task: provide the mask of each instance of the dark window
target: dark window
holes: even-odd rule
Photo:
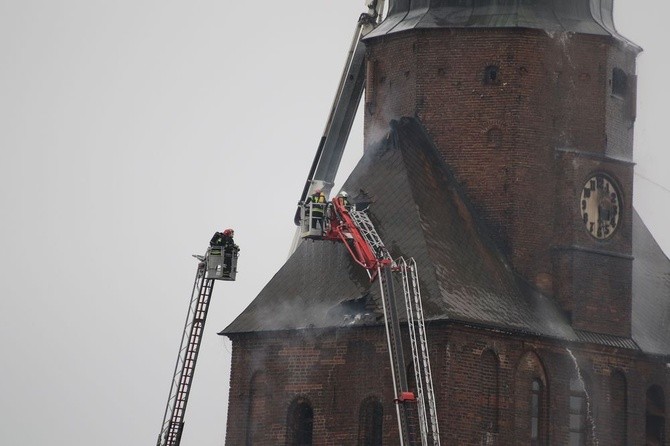
[[[531,392],[531,446],[536,446],[543,445],[543,431],[542,433],[543,425],[542,412],[544,402],[543,399],[543,385],[539,379],[535,379],[532,381]]]
[[[646,397],[646,444],[652,446],[661,445],[665,445],[665,406],[663,389],[655,384],[648,389]]]
[[[619,371],[612,372],[610,388],[612,415],[612,424],[613,430],[611,436],[613,442],[613,446],[623,446],[627,444],[627,386],[626,379],[623,373]]]
[[[479,388],[481,392],[480,406],[481,416],[484,431],[489,432],[497,432],[498,428],[499,404],[498,406],[499,383],[498,361],[494,352],[487,350],[482,354],[480,368],[480,379]]]
[[[624,71],[618,68],[614,68],[612,74],[612,94],[619,96],[626,96],[628,89],[628,77]]]
[[[502,146],[503,138],[503,134],[501,129],[497,127],[493,127],[487,131],[487,144],[491,147],[499,148]]]
[[[287,427],[286,446],[312,446],[313,419],[313,410],[309,402],[304,398],[298,398],[290,405],[287,420]]]
[[[359,433],[358,446],[382,446],[382,439],[383,407],[379,399],[373,397],[369,397],[361,404],[359,420]]]
[[[500,80],[499,81],[500,75],[500,68],[496,65],[490,65],[485,68],[484,73],[484,78],[483,80],[484,84],[498,84]]]
[[[582,382],[578,379],[573,378],[570,382],[569,413],[569,446],[585,446],[586,426],[587,422],[586,417],[587,413],[585,388]]]

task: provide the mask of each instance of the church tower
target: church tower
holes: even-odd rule
[[[632,244],[633,127],[635,116],[635,58],[640,49],[617,34],[612,22],[612,2],[581,0],[555,1],[396,1],[392,1],[388,19],[368,37],[368,79],[366,97],[366,142],[373,143],[376,131],[401,116],[415,116],[420,120],[493,236],[515,269],[529,284],[556,298],[571,318],[574,328],[622,336],[630,335]]]
[[[633,201],[633,133],[636,105],[636,57],[641,49],[617,33],[612,19],[613,0],[390,0],[387,16],[366,38],[364,155],[344,185],[352,201],[369,203],[369,214],[392,256],[414,257],[418,263],[442,445],[621,445],[664,444],[670,433],[666,402],[670,381],[670,263],[635,212]],[[245,311],[221,333],[234,342],[226,444],[234,445],[400,445],[379,290],[352,260],[343,244],[308,240],[303,242]]]

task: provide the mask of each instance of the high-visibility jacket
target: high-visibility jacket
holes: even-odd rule
[[[312,195],[312,203],[317,204],[324,204],[324,206],[326,202],[324,193],[316,193]],[[324,212],[323,206],[312,206],[312,216],[315,217],[319,217],[323,216]]]

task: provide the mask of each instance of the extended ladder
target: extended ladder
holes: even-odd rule
[[[411,445],[409,428],[408,411],[403,396],[408,390],[408,384],[400,328],[399,317],[395,300],[395,295],[393,283],[392,267],[389,265],[377,268],[377,273],[379,280],[382,304],[384,314],[385,328],[390,361],[391,366],[398,424],[400,434],[401,446],[407,445]]]
[[[439,431],[436,410],[436,405],[429,356],[421,298],[418,276],[418,271],[415,260],[411,258],[407,261],[401,257],[397,262],[400,268],[402,276],[404,296],[408,320],[410,339],[419,402],[418,406],[422,442],[422,446],[428,446],[429,435],[431,436],[433,446],[440,446]]]
[[[237,272],[237,260],[239,256],[239,247],[233,243],[231,239],[229,244],[209,246],[205,256],[194,255],[199,261],[197,268],[186,319],[172,381],[170,392],[156,446],[179,446],[184,426],[184,418],[204,329],[215,280],[235,281]]]
[[[170,392],[161,430],[158,439],[157,446],[179,446],[184,425],[184,416],[200,346],[214,283],[214,279],[205,278],[206,266],[203,261],[198,265],[191,298],[174,373]]]
[[[402,258],[394,262],[366,212],[350,209],[348,212],[363,238],[379,259],[391,261],[377,267],[390,359],[393,372],[393,383],[396,400],[401,403],[403,399],[403,393],[408,391],[408,385],[401,338],[399,314],[396,304],[392,271],[397,270],[401,271],[404,299],[409,331],[417,393],[419,422],[422,446],[428,446],[432,437],[432,446],[439,446],[440,442],[435,399],[419,282],[418,271],[415,260],[411,258],[407,261]],[[401,436],[401,444],[410,444],[409,424],[405,404],[396,404],[396,408]]]
[[[389,253],[375,229],[366,211],[358,211],[352,208],[348,211],[350,216],[368,245],[373,251],[378,259],[382,259],[392,261],[392,259]]]

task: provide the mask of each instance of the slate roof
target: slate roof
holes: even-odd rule
[[[649,353],[670,354],[670,264],[638,217],[634,221],[634,270],[633,337],[637,343],[624,339],[613,339],[575,331],[555,301],[530,287],[513,272],[472,209],[470,204],[419,122],[414,119],[405,118],[391,129],[385,142],[376,149],[366,152],[342,188],[348,191],[353,202],[369,202],[369,216],[393,257],[414,257],[418,266],[426,321],[457,321],[576,342],[590,342],[624,348],[640,348]],[[342,243],[305,240],[253,301],[221,334],[380,323],[382,315],[377,282],[371,285],[364,270],[353,262]]]
[[[665,255],[637,213],[635,213],[633,223],[633,291],[632,314],[632,337],[643,351],[654,354],[670,355],[670,261]]]

